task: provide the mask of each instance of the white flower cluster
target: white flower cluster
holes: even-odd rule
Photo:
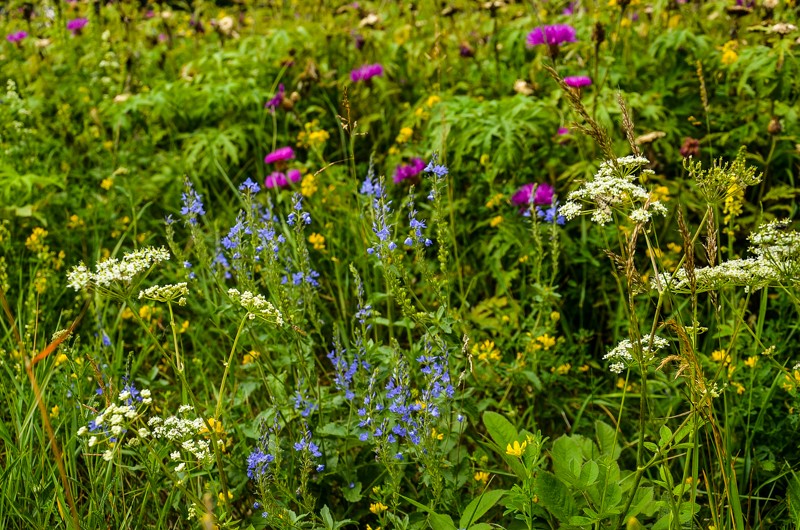
[[[138,298],[140,299],[144,298],[158,302],[165,302],[177,300],[178,305],[182,306],[186,304],[186,300],[185,296],[188,295],[188,289],[186,281],[176,284],[169,284],[161,286],[156,285],[140,291]]]
[[[598,171],[591,182],[586,183],[580,188],[569,193],[567,202],[559,208],[559,214],[570,220],[581,214],[583,210],[580,201],[584,201],[593,205],[592,220],[602,226],[612,221],[612,209],[641,202],[642,206],[634,210],[629,216],[635,222],[645,222],[649,221],[653,213],[666,215],[667,211],[665,206],[659,201],[654,201],[647,204],[649,194],[646,189],[634,183],[639,168],[649,163],[648,159],[640,156],[628,156],[611,161],[606,161],[602,163]],[[641,173],[653,174],[652,170],[644,169]]]
[[[257,316],[271,322],[275,322],[279,327],[285,323],[279,310],[275,308],[273,304],[268,301],[260,294],[254,294],[249,291],[240,292],[234,288],[230,288],[228,294],[232,300],[240,305],[248,311],[248,317],[252,320]]]
[[[89,435],[88,446],[93,447],[99,445],[108,446],[102,455],[104,460],[109,461],[113,459],[115,448],[119,446],[122,439],[126,438],[127,445],[134,446],[140,444],[140,438],[147,437],[147,429],[134,429],[134,424],[141,418],[145,408],[152,403],[151,393],[147,388],[139,391],[131,386],[121,392],[118,397],[120,404],[112,403],[90,422],[88,426],[83,426],[76,431],[78,436]]]
[[[169,252],[164,248],[146,247],[133,252],[126,253],[121,260],[110,258],[96,264],[96,272],[92,272],[82,263],[74,267],[67,275],[68,285],[77,291],[88,288],[91,284],[101,287],[109,287],[116,282],[129,283],[138,275],[149,270],[153,265],[170,259]]]
[[[609,371],[619,374],[629,365],[634,361],[633,353],[634,349],[632,342],[628,339],[623,339],[616,347],[606,354],[603,358],[610,361]],[[653,339],[652,346],[650,343],[650,336],[642,338],[641,342],[642,352],[645,361],[653,358],[655,352],[669,345],[669,343],[666,339],[656,336]]]
[[[714,290],[731,285],[744,287],[747,293],[777,282],[797,282],[800,277],[800,233],[788,229],[788,220],[767,222],[750,236],[751,250],[756,257],[731,260],[712,267],[704,267],[695,269],[697,292]],[[690,292],[690,284],[684,269],[680,269],[674,273],[660,273],[661,286],[667,286],[674,292]],[[658,289],[658,283],[655,278],[651,282],[651,288]]]
[[[177,473],[185,470],[188,462],[201,466],[207,466],[213,462],[213,455],[209,440],[202,438],[201,434],[206,426],[203,419],[193,414],[194,408],[188,405],[182,405],[179,410],[180,416],[171,416],[165,419],[158,417],[153,417],[148,420],[148,425],[151,430],[150,434],[155,439],[165,440],[172,443],[172,450],[170,454],[170,459],[178,463],[174,469]],[[223,444],[221,438],[218,443]],[[186,453],[189,457],[183,457]]]

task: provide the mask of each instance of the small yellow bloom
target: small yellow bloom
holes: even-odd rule
[[[413,129],[409,127],[401,127],[400,131],[395,140],[397,144],[403,144],[409,141],[413,135]]]
[[[392,156],[397,155],[400,153],[400,150],[394,145],[390,147],[388,151],[388,154]]]
[[[437,95],[430,95],[426,101],[425,105],[429,108],[431,108],[438,103],[441,102],[441,98]]]
[[[487,472],[480,471],[475,473],[474,478],[475,481],[484,483],[484,484],[488,482],[489,477],[489,473]]]
[[[521,256],[518,260],[519,263],[524,263],[528,261],[529,257],[528,255]]]
[[[65,353],[61,353],[56,357],[55,366],[57,367],[64,363],[64,362],[68,361],[68,357]]]
[[[727,354],[725,350],[716,350],[712,352],[711,357],[712,361],[716,362],[720,362],[726,364],[731,361],[731,357]]]
[[[732,382],[731,385],[732,386],[736,389],[736,394],[740,395],[744,393],[746,389],[743,385],[737,382]]]
[[[151,316],[153,313],[153,307],[148,305],[145,305],[141,306],[138,312],[139,316],[142,320],[148,320]]]
[[[314,249],[320,251],[325,251],[325,238],[321,234],[315,233],[309,234],[308,240],[313,246]]]
[[[668,250],[674,253],[679,253],[683,250],[681,246],[671,242],[666,245]]]
[[[722,52],[721,60],[722,64],[727,66],[737,62],[739,56],[736,50],[738,47],[738,42],[735,40],[730,40],[723,45],[720,49]]]
[[[571,363],[567,363],[561,365],[554,369],[555,373],[559,375],[565,375],[569,373],[572,367]]]
[[[387,510],[388,508],[389,507],[380,502],[376,502],[378,503],[370,504],[370,512],[377,515]]]
[[[627,18],[623,18],[620,22],[620,26],[624,28],[630,27],[632,23],[631,19]]]
[[[556,340],[554,337],[550,337],[547,333],[543,335],[538,337],[537,336],[536,341],[541,344],[541,348],[547,351],[556,344]]]
[[[303,177],[301,184],[301,192],[304,197],[311,197],[318,189],[315,176],[312,174],[308,174]]]
[[[180,330],[179,328],[178,333],[182,334],[186,332],[188,330],[190,323],[187,319],[181,323]]]
[[[46,230],[40,227],[35,227],[32,232],[30,236],[26,239],[25,246],[30,250],[34,252],[41,252],[44,248],[44,240],[48,234]]]
[[[71,229],[75,229],[85,225],[83,221],[78,215],[74,214],[73,215],[72,214],[67,222],[67,227]]]
[[[255,350],[251,350],[251,351],[243,356],[242,364],[245,365],[252,363],[260,356],[260,352],[259,352]]]
[[[490,221],[490,226],[494,228],[496,227],[503,222],[504,219],[502,215],[500,215],[493,217]]]
[[[431,433],[431,437],[437,440],[443,440],[444,438],[444,434],[442,433],[437,433],[436,429],[434,428],[433,428]]]
[[[54,405],[56,406],[53,406],[50,412],[50,417],[52,418],[56,418],[59,416],[60,410],[58,405]]]
[[[580,372],[584,373],[589,371],[590,370],[590,366],[588,364],[584,364],[578,368],[579,372]]]
[[[506,454],[512,456],[521,457],[525,450],[527,446],[527,441],[523,441],[521,445],[518,441],[514,441],[513,444],[509,443],[506,449]]]
[[[758,357],[756,356],[749,356],[744,362],[745,365],[750,368],[754,368],[758,361]]]
[[[550,313],[550,318],[553,322],[557,322],[560,318],[560,314],[558,311],[554,311]]]
[[[123,311],[121,315],[121,319],[127,320],[133,318],[134,314],[130,308],[126,307]]]
[[[106,190],[110,190],[110,189],[113,185],[113,180],[110,178],[106,178],[101,181],[100,186],[102,188]]]
[[[498,205],[503,201],[504,197],[504,195],[500,193],[499,193],[491,197],[489,201],[488,200],[485,206],[489,209],[492,209]]]
[[[380,526],[374,529],[368,524],[367,523],[366,529],[369,530],[381,530],[381,528]]]
[[[490,161],[490,156],[486,153],[485,153],[480,156],[479,162],[482,166],[487,167]]]
[[[224,503],[226,500],[224,495],[223,492],[219,492],[218,497],[220,502]],[[229,490],[227,498],[228,500],[232,500],[233,499],[233,495]]]

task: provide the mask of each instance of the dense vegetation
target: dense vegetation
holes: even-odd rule
[[[7,88],[0,107],[0,528],[433,528],[437,530],[508,528],[794,528],[800,524],[800,359],[798,353],[800,234],[794,230],[800,161],[799,9],[793,1],[696,2],[685,0],[376,2],[242,0],[223,6],[210,2],[10,1],[0,8],[2,81]]]

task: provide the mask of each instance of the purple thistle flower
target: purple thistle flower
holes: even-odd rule
[[[88,24],[88,18],[78,18],[76,19],[72,19],[67,22],[67,29],[75,35],[80,34],[82,29]]]
[[[586,76],[568,76],[563,79],[565,84],[569,86],[574,88],[578,88],[591,85],[592,81],[590,77]]]
[[[278,87],[278,91],[274,97],[267,101],[264,108],[268,108],[274,112],[277,107],[280,106],[283,101],[284,97],[285,89],[282,83]]]
[[[365,65],[351,71],[350,76],[352,82],[366,81],[377,76],[383,76],[384,72],[383,66],[379,64],[373,64],[371,65]]]
[[[294,152],[292,148],[287,146],[278,149],[270,153],[265,157],[264,162],[267,164],[271,164],[280,161],[284,161],[289,160],[294,158]]]
[[[267,176],[265,180],[265,188],[276,188],[285,187],[287,184],[287,180],[285,174],[282,172],[276,171]]]
[[[393,183],[398,184],[404,180],[416,177],[424,169],[425,165],[424,161],[419,158],[413,158],[408,165],[401,165],[396,168],[393,178]]]
[[[527,46],[532,47],[545,44],[551,46],[555,46],[570,42],[576,42],[576,30],[572,26],[564,24],[556,24],[539,27],[530,32],[527,37]]]
[[[11,33],[7,35],[7,41],[13,43],[18,43],[24,39],[28,36],[27,32],[23,31],[16,31],[18,32]]]
[[[512,196],[511,200],[512,204],[519,206],[521,210],[526,210],[529,204],[541,205],[548,206],[552,204],[554,190],[549,184],[543,183],[538,185],[531,183],[523,186]]]

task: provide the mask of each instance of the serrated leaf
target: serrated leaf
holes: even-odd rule
[[[621,449],[617,441],[617,435],[616,430],[607,424],[601,421],[595,421],[595,432],[601,454],[610,455],[614,460],[618,459],[621,453]]]
[[[485,492],[471,501],[464,510],[459,522],[459,528],[466,528],[479,519],[498,502],[506,494],[506,490],[493,490]]]
[[[534,487],[539,499],[539,504],[545,508],[563,523],[569,522],[570,517],[576,515],[577,509],[575,501],[566,485],[553,474],[546,471],[539,471],[534,482]]]

